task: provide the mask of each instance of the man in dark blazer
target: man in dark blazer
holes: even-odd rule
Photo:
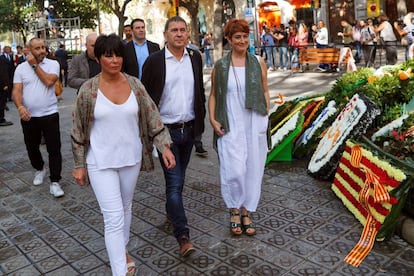
[[[1,57],[0,60],[0,126],[8,126],[14,124],[11,122],[6,120],[5,117],[5,110],[7,99],[7,93],[9,89],[10,85],[10,80],[8,74],[8,68],[6,63]]]
[[[10,46],[4,46],[3,50],[3,54],[0,57],[6,63],[8,76],[10,85],[8,87],[7,96],[7,100],[10,101],[12,100],[12,89],[13,79],[15,68],[14,60],[12,50]]]
[[[134,76],[141,79],[142,75],[142,67],[149,55],[155,52],[160,50],[159,44],[150,41],[146,39],[146,34],[145,23],[143,19],[138,18],[131,21],[131,25],[133,36],[132,41],[128,42],[125,47],[125,55],[123,61],[123,71],[130,75]]]
[[[180,255],[185,257],[195,250],[190,241],[189,229],[183,203],[182,193],[183,189],[186,169],[190,159],[194,142],[194,137],[201,134],[204,130],[205,108],[205,100],[201,54],[197,51],[186,48],[189,36],[187,24],[183,18],[176,16],[167,20],[164,31],[164,37],[167,44],[163,49],[149,56],[144,65],[143,69],[142,82],[159,109],[162,121],[169,130],[173,143],[171,147],[176,159],[176,167],[170,170],[166,169],[162,163],[166,185],[166,205],[167,217],[171,219],[174,231],[174,235],[179,243]]]

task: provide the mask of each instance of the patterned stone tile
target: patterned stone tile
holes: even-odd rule
[[[237,255],[238,254],[240,250],[225,243],[218,243],[220,244],[216,244],[211,247],[208,248],[207,252],[215,257],[220,260],[224,260],[228,258],[233,255]]]
[[[201,273],[192,267],[185,263],[179,263],[177,266],[170,268],[166,271],[162,273],[159,273],[159,274],[154,271],[146,271],[138,270],[138,273],[144,273],[139,275],[154,275],[175,276],[197,276],[202,275]]]
[[[269,276],[284,275],[286,272],[287,271],[273,264],[266,262],[261,262],[263,263],[258,263],[258,264],[254,266],[249,270],[247,275],[254,275]]]
[[[112,276],[112,273],[110,267],[107,265],[102,265],[89,271],[83,273],[82,275],[89,276]],[[144,275],[149,275],[147,274],[141,274]],[[140,274],[135,274],[138,275],[142,275]]]
[[[27,253],[27,257],[33,262],[37,262],[41,260],[51,256],[55,254],[55,253],[50,247],[46,246],[44,246],[31,251]]]
[[[1,230],[5,230],[12,227],[17,225],[21,223],[20,222],[19,219],[15,217],[16,216],[9,214],[11,215],[4,218],[3,219],[0,215],[0,228]],[[4,208],[0,209],[0,213],[1,213],[3,209]]]
[[[58,252],[62,252],[68,248],[75,247],[77,247],[81,245],[74,239],[70,237],[65,239],[57,241],[57,242],[50,245]]]
[[[303,258],[311,256],[320,250],[320,248],[310,243],[304,241],[298,240],[296,240],[291,243],[284,246],[283,248],[298,256],[303,257]]]
[[[66,229],[74,225],[78,224],[79,220],[74,216],[67,216],[65,217],[55,221],[57,225],[61,227]]]
[[[272,256],[269,258],[269,262],[273,264],[286,270],[289,270],[294,267],[298,265],[299,263],[303,262],[304,259],[295,255],[290,252],[280,249],[282,250],[279,250],[277,255]]]
[[[11,241],[5,238],[4,239],[0,239],[0,250],[5,249],[3,248],[10,247],[12,245]]]
[[[397,261],[392,261],[383,266],[383,268],[386,274],[391,275],[414,275],[414,265],[411,263],[404,263]]]
[[[276,247],[277,248],[286,248],[287,245],[293,241],[293,238],[279,232],[274,231],[271,235],[269,235],[266,241],[267,242],[272,246]]]
[[[11,274],[12,272],[20,269],[29,265],[30,265],[30,261],[22,255],[9,259],[4,262],[0,262],[0,266],[3,271],[7,274]]]
[[[316,246],[321,247],[327,246],[329,243],[337,238],[337,236],[330,236],[317,230],[310,232],[306,237],[300,238],[303,240]]]
[[[311,261],[322,266],[330,271],[335,269],[342,264],[343,260],[343,258],[339,255],[327,250],[321,250],[313,253],[309,258]]]
[[[35,264],[38,269],[44,274],[49,273],[56,269],[61,268],[66,265],[67,265],[65,261],[60,257],[58,255],[54,255],[50,257],[42,260],[38,262]]]
[[[19,249],[26,253],[33,250],[37,250],[37,249],[47,245],[40,238],[37,238],[24,242],[20,244],[18,244]]]
[[[407,245],[407,248],[398,256],[398,260],[401,262],[405,263],[409,263],[414,264],[414,248],[409,248]]]
[[[88,243],[82,244],[91,252],[96,252],[101,250],[105,248],[105,242],[103,237],[99,237],[99,238],[86,242]]]
[[[220,263],[220,260],[208,254],[206,254],[202,252],[196,252],[197,254],[192,255],[190,260],[185,260],[185,263],[182,264],[190,264],[195,270],[200,271],[205,271],[213,269],[214,267]],[[180,265],[177,266],[180,267]]]
[[[279,230],[280,232],[288,235],[294,238],[298,238],[297,239],[307,236],[311,231],[311,229],[309,228],[304,227],[298,224],[291,223]]]
[[[94,240],[102,236],[94,230],[88,230],[83,232],[82,232],[75,235],[72,237],[74,238],[82,244],[83,244],[89,241]]]
[[[166,233],[157,229],[153,229],[149,230],[140,234],[140,237],[145,240],[149,242],[155,242],[162,239],[166,237],[167,235]]]
[[[89,227],[86,225],[82,223],[76,223],[67,227],[63,227],[63,230],[67,233],[72,236],[76,236],[77,234],[82,233],[89,230]]]
[[[79,275],[79,272],[78,272],[70,266],[68,265],[64,265],[54,270],[49,272],[50,273],[43,274],[46,276],[64,276]],[[66,188],[65,191],[66,193]]]
[[[254,256],[253,255],[241,253],[241,254],[236,255],[232,256],[227,260],[225,261],[228,262],[232,267],[236,267],[239,269],[243,271],[248,271],[252,269],[255,266],[262,262],[261,260]]]
[[[362,263],[359,267],[355,267],[346,263],[342,262],[344,263],[342,265],[338,267],[336,271],[340,273],[343,273],[343,275],[359,275],[363,276],[380,275],[376,273],[378,272],[378,271],[365,265]]]
[[[203,271],[206,273],[203,275],[210,275],[214,276],[225,275],[240,275],[241,273],[241,271],[237,268],[229,265],[225,263],[220,263],[222,264],[219,264],[214,268],[208,271]]]
[[[85,258],[90,254],[84,247],[80,246],[75,246],[77,247],[70,247],[65,249],[61,252],[60,253],[63,258],[69,263],[72,263],[78,260]]]
[[[152,259],[156,256],[162,253],[162,251],[153,245],[148,244],[146,245],[141,247],[136,250],[133,251],[133,254],[135,257],[136,255],[138,259],[143,260],[148,260]]]
[[[83,257],[77,261],[73,262],[72,264],[76,269],[78,271],[83,274],[84,273],[91,270],[102,266],[103,264],[103,262],[95,256],[94,255],[91,255]]]
[[[259,225],[275,230],[275,231],[280,229],[286,226],[289,222],[279,217],[275,216],[271,216],[257,223]]]
[[[173,267],[180,263],[180,260],[176,258],[169,254],[164,253],[164,254],[159,255],[155,258],[151,260],[147,263],[151,268],[160,273],[167,271]],[[191,260],[192,256],[191,254],[188,258],[186,258],[187,261]]]
[[[314,276],[325,275],[331,275],[331,272],[327,269],[318,264],[307,261],[303,262],[289,271],[293,275],[310,275]]]
[[[11,238],[11,239],[14,243],[19,244],[23,243],[28,242],[38,237],[35,236],[33,232],[25,232],[27,233],[19,234],[17,235]]]
[[[56,231],[50,232],[41,236],[43,240],[48,243],[55,243],[61,240],[68,238],[69,236],[67,233],[61,230]]]
[[[36,275],[40,275],[39,269],[38,271],[34,265],[30,265],[15,271],[14,271],[9,275],[18,276],[27,276]],[[7,275],[6,273],[5,275]]]

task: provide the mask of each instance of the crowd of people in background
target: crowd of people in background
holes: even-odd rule
[[[393,25],[385,14],[375,18],[360,19],[353,22],[349,22],[345,19],[341,20],[341,30],[335,34],[340,39],[340,43],[329,43],[329,32],[324,21],[320,20],[309,28],[302,22],[289,21],[288,25],[281,24],[277,26],[272,26],[267,22],[263,22],[261,27],[260,46],[260,55],[264,57],[269,71],[279,70],[284,71],[288,70],[299,71],[298,57],[301,49],[309,47],[321,48],[332,47],[351,47],[355,63],[367,67],[377,67],[384,64],[389,65],[397,64],[397,49],[399,45],[405,47],[405,60],[411,59],[414,51],[413,35],[414,37],[414,13],[410,12],[400,21],[396,21]],[[316,69],[320,71],[327,71],[333,65],[325,64],[320,64]],[[382,51],[384,52],[386,58],[383,58]],[[375,60],[378,54],[380,60]]]

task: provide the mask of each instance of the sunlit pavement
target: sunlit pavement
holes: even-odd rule
[[[184,194],[184,200],[191,231],[191,239],[198,251],[185,259],[179,256],[178,247],[165,216],[164,179],[158,162],[154,173],[141,173],[134,197],[131,236],[128,248],[137,265],[137,275],[414,275],[414,248],[395,236],[390,241],[378,243],[359,268],[355,268],[342,261],[359,239],[362,229],[361,225],[343,206],[330,189],[330,183],[312,179],[306,172],[306,160],[272,163],[266,168],[260,204],[253,218],[257,228],[257,235],[252,237],[244,236],[232,237],[229,230],[229,215],[222,200],[218,180],[218,158],[212,147],[212,131],[206,117],[206,131],[203,137],[204,144],[209,153],[207,159],[193,155],[188,169]],[[49,181],[37,187],[32,185],[34,172],[28,160],[16,108],[9,102],[10,111],[6,112],[6,119],[11,120],[15,125],[0,128],[0,275],[111,275],[103,235],[103,221],[94,195],[90,186],[82,188],[76,185],[71,176],[73,163],[70,142],[71,112],[73,108],[75,89],[65,88],[63,99],[59,104],[62,142],[63,168],[61,185],[65,192],[64,198],[55,199],[48,193]],[[270,72],[269,77],[270,92],[273,99],[280,93],[292,98],[309,93],[327,92],[340,73],[306,73]],[[206,94],[209,94],[209,74],[205,72]],[[43,145],[42,152],[47,156]]]

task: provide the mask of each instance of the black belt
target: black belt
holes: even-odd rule
[[[165,124],[165,126],[166,126],[170,129],[183,129],[187,127],[192,127],[194,123],[194,120],[192,120],[190,121],[181,123]]]

